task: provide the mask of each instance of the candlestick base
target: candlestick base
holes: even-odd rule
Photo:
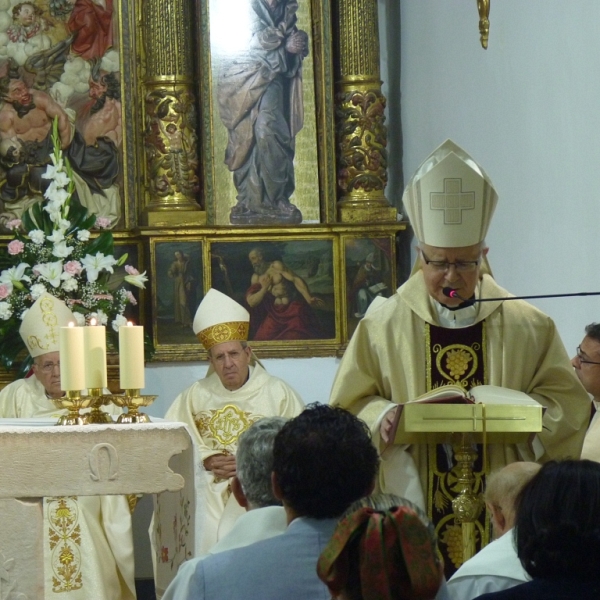
[[[88,416],[80,413],[81,410],[90,406],[92,399],[88,396],[81,396],[81,390],[67,391],[64,397],[52,399],[57,408],[68,410],[67,414],[60,417],[57,424],[61,426],[68,425],[83,425],[89,422]]]
[[[111,416],[105,412],[101,410],[101,406],[111,404],[112,396],[104,396],[102,388],[90,388],[88,392],[89,395],[92,399],[92,411],[87,416],[89,423],[102,424],[112,424],[113,420]]]
[[[150,418],[146,414],[139,411],[139,407],[149,406],[155,399],[157,395],[141,395],[139,389],[126,389],[123,396],[112,396],[112,402],[121,407],[127,408],[128,412],[120,415],[116,422],[120,424],[143,423],[150,422]]]

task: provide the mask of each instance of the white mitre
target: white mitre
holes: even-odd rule
[[[196,312],[193,324],[193,330],[199,340],[207,350],[218,344],[230,341],[247,341],[249,332],[249,324],[250,316],[248,311],[228,296],[211,287],[204,297]]]
[[[71,322],[76,322],[73,314],[63,301],[47,293],[43,293],[26,313],[19,329],[19,333],[32,358],[51,352],[59,351],[59,333],[61,327],[66,327]]]
[[[446,248],[467,247],[481,242],[485,239],[498,198],[497,194],[490,179],[482,168],[461,148],[449,139],[434,151],[419,167],[406,187],[403,196],[403,203],[416,236],[419,241],[431,246]]]

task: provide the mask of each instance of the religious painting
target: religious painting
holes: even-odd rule
[[[52,131],[55,123],[59,146],[72,168],[71,178],[75,187],[72,201],[80,203],[99,218],[103,227],[126,229],[130,222],[129,209],[124,202],[127,172],[123,157],[124,136],[122,98],[123,92],[121,58],[119,5],[112,0],[32,0],[21,2],[5,0],[0,3],[0,179],[0,233],[6,222],[20,217],[24,210],[41,200],[52,182],[43,176],[51,162],[50,155],[53,151]]]
[[[192,327],[194,317],[198,306],[204,295],[203,274],[203,242],[198,239],[182,238],[180,242],[171,237],[168,241],[152,240],[151,250],[152,260],[152,308],[154,332],[154,341],[158,357],[166,350],[171,350],[176,353],[187,353],[186,345],[190,347],[190,351],[199,353],[200,347]]]
[[[204,45],[201,55],[201,105],[203,116],[203,157],[204,189],[209,222],[218,225],[291,225],[332,221],[335,195],[333,115],[332,111],[329,18],[329,2],[320,0],[200,0],[199,36]]]
[[[389,298],[395,290],[396,285],[395,276],[395,245],[393,236],[388,235],[384,237],[346,237],[344,242],[346,294],[347,337],[350,338],[360,320],[366,313],[373,300],[378,297]]]
[[[319,343],[325,347],[339,338],[337,322],[339,309],[336,303],[337,276],[334,267],[338,255],[332,237],[323,236],[310,239],[281,238],[272,240],[263,238],[247,241],[212,241],[210,248],[210,276],[211,286],[228,295],[250,311],[250,328],[249,341],[255,346],[277,344],[291,354],[296,350],[307,351],[306,340],[311,340],[310,355],[319,354]]]

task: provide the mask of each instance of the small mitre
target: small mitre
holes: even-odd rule
[[[63,301],[48,293],[43,293],[26,313],[19,329],[19,333],[30,355],[34,358],[47,353],[59,351],[59,336],[60,328],[68,326],[71,322],[75,323],[75,316]]]
[[[403,196],[403,203],[416,236],[419,241],[431,246],[446,248],[466,247],[480,243],[485,239],[498,198],[497,194],[490,179],[481,166],[476,163],[470,155],[451,140],[446,140],[419,167],[406,187]]]
[[[249,323],[250,317],[249,312],[238,303],[223,293],[211,287],[197,309],[193,323],[193,331],[206,350],[210,350],[215,345],[231,341],[247,341],[249,333]]]

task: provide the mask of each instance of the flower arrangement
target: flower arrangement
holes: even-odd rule
[[[52,139],[54,145],[51,161],[42,177],[51,181],[42,201],[29,208],[20,218],[9,221],[5,226],[15,234],[0,259],[6,268],[0,272],[0,362],[9,370],[25,347],[18,332],[23,316],[32,305],[45,291],[64,301],[74,313],[78,325],[83,325],[95,319],[98,324],[106,325],[109,345],[118,346],[118,328],[127,323],[124,313],[128,304],[138,304],[132,292],[123,286],[123,282],[142,289],[148,277],[127,263],[127,253],[117,260],[114,256],[114,244],[112,232],[106,229],[111,221],[91,214],[73,198],[74,185],[71,166],[62,153],[56,118],[53,125]],[[21,366],[20,373],[25,374],[31,362],[26,359]],[[90,233],[92,227],[101,231],[96,236]]]

